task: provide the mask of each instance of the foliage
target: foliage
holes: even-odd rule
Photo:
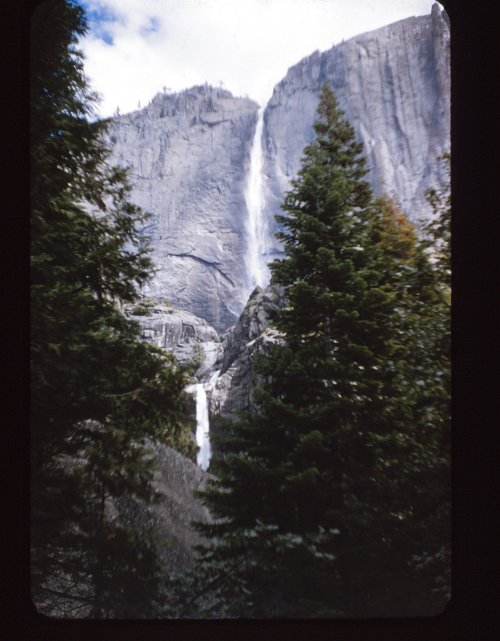
[[[144,316],[148,315],[153,312],[154,307],[158,304],[156,300],[148,297],[141,297],[138,303],[133,308],[130,312],[134,315]]]
[[[186,366],[186,371],[189,375],[194,376],[196,372],[203,363],[205,359],[205,353],[203,348],[200,343],[195,343],[193,351],[193,356],[190,362]]]
[[[443,575],[448,538],[448,361],[445,298],[441,282],[408,220],[386,199],[375,199],[364,177],[367,171],[361,148],[326,84],[320,97],[315,141],[304,150],[303,165],[284,200],[280,235],[286,256],[272,264],[273,281],[286,288],[287,307],[273,311],[274,325],[286,336],[286,345],[275,345],[269,357],[261,358],[256,369],[266,382],[254,395],[258,409],[229,426],[212,467],[216,478],[202,494],[216,521],[196,526],[212,543],[200,549],[202,562],[198,571],[196,598],[187,600],[199,616],[258,617],[397,616],[431,614],[444,605],[445,595],[432,592]],[[423,572],[422,558],[435,566]]]
[[[432,249],[438,269],[440,270],[444,282],[451,288],[451,187],[450,183],[451,179],[451,156],[449,152],[445,152],[440,158],[446,177],[444,183],[427,191],[426,195],[433,212],[433,216],[425,227],[425,231],[427,236],[427,243]]]
[[[83,9],[69,0],[47,0],[33,14],[31,38],[31,267],[31,424],[32,590],[35,603],[43,613],[67,616],[149,616],[156,591],[158,566],[146,534],[131,531],[123,517],[116,514],[116,499],[128,495],[147,501],[153,500],[151,458],[146,447],[156,440],[178,447],[187,440],[180,413],[185,378],[169,355],[138,340],[138,325],[123,316],[118,306],[137,301],[137,288],[148,279],[152,267],[140,230],[147,215],[128,201],[129,189],[124,171],[107,165],[108,151],[102,139],[107,123],[95,119],[94,106],[97,97],[89,90],[77,41],[87,31]]]

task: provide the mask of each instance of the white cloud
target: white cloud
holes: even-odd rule
[[[118,106],[122,113],[136,109],[140,100],[142,107],[165,86],[174,92],[204,82],[217,86],[221,84],[236,95],[247,95],[264,105],[269,98],[273,87],[286,73],[288,68],[317,49],[325,50],[342,40],[412,15],[429,14],[433,0],[87,0],[84,4],[89,12],[106,9],[115,19],[90,22],[91,31],[81,43],[86,59],[86,70],[93,87],[102,95],[101,116],[111,115]],[[104,31],[113,41],[109,45],[102,39]]]

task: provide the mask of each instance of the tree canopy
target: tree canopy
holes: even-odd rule
[[[446,603],[446,554],[449,546],[448,517],[448,362],[446,292],[411,224],[386,198],[375,198],[365,178],[367,170],[362,148],[327,84],[321,91],[313,143],[305,148],[301,168],[283,202],[284,214],[278,216],[285,256],[271,264],[274,283],[285,287],[287,304],[272,314],[274,326],[282,332],[285,344],[273,346],[257,367],[265,382],[254,394],[258,409],[228,426],[213,468],[217,477],[203,495],[217,522],[197,526],[212,542],[201,550],[202,560],[197,580],[202,610],[206,616],[273,617],[396,616],[434,614]]]
[[[132,204],[126,171],[110,165],[105,138],[107,123],[95,117],[96,99],[85,77],[78,41],[87,28],[83,9],[70,0],[46,0],[33,15],[31,41],[31,448],[32,592],[39,611],[56,616],[139,618],[159,615],[244,618],[431,615],[442,610],[449,595],[449,405],[450,201],[448,185],[438,186],[427,195],[435,216],[423,239],[394,204],[371,193],[362,146],[328,86],[322,87],[312,143],[305,148],[300,171],[285,197],[279,220],[285,256],[271,264],[273,281],[285,290],[286,304],[270,312],[273,324],[284,337],[255,363],[264,383],[253,393],[257,409],[226,425],[211,471],[216,475],[201,495],[216,520],[196,526],[207,539],[194,572],[177,583],[162,575],[151,533],[137,526],[119,506],[124,499],[154,502],[152,445],[162,441],[193,458],[195,447],[181,416],[185,375],[167,353],[139,340],[138,327],[122,312],[124,303],[133,303],[153,270],[143,229],[147,214]]]
[[[31,461],[32,593],[39,611],[58,616],[139,617],[151,614],[157,588],[157,562],[149,538],[116,515],[116,501],[127,495],[153,501],[152,462],[148,447],[158,441],[173,445],[192,457],[195,450],[180,416],[185,379],[171,356],[139,340],[139,328],[122,313],[122,305],[136,300],[139,288],[153,273],[146,240],[140,231],[147,215],[128,200],[130,190],[124,170],[109,165],[104,135],[107,123],[95,117],[96,97],[85,78],[78,40],[88,29],[82,8],[70,0],[47,0],[33,13],[31,37],[30,117],[31,153]]]

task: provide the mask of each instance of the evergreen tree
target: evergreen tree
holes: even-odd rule
[[[439,158],[444,169],[445,175],[445,181],[441,185],[428,189],[426,196],[434,214],[424,228],[426,238],[425,245],[431,249],[441,277],[441,283],[451,289],[451,173],[451,156],[449,152],[445,152]]]
[[[414,368],[408,364],[409,309],[420,297],[425,270],[432,271],[409,223],[383,199],[375,200],[364,177],[367,171],[361,147],[327,85],[322,89],[315,126],[316,140],[304,150],[303,165],[284,200],[285,215],[279,215],[285,258],[271,264],[274,282],[285,287],[288,305],[274,313],[274,324],[283,334],[286,344],[278,345],[257,365],[266,382],[255,394],[259,410],[229,427],[221,447],[224,454],[214,464],[215,479],[203,495],[217,522],[198,526],[213,544],[201,550],[202,562],[198,581],[206,615],[254,617],[387,616],[425,613],[429,602],[421,598],[410,559],[415,548],[410,544],[414,499],[420,490],[408,487],[415,467],[425,475],[434,464],[411,466],[415,451],[419,460],[433,456],[419,430],[423,419],[414,420],[422,394],[409,392],[416,386],[410,377],[420,365],[435,367],[432,353],[414,354]],[[431,432],[435,428],[430,415],[426,414]],[[423,490],[422,507],[430,503]],[[434,291],[431,277],[429,296]]]
[[[420,488],[415,498],[411,525],[413,548],[411,559],[423,598],[431,609],[436,609],[436,603],[445,604],[450,597],[451,565],[451,519],[450,506],[451,484],[451,299],[451,218],[450,153],[441,155],[446,177],[445,182],[426,193],[434,215],[423,228],[424,234],[418,245],[419,258],[414,272],[415,277],[409,290],[410,303],[406,317],[407,355],[406,363],[407,397],[413,391],[414,404],[413,421],[418,427],[418,439],[413,446],[411,462],[405,474],[407,488]]]
[[[32,594],[41,612],[63,616],[128,617],[148,616],[152,611],[158,583],[156,558],[146,533],[139,532],[115,514],[118,499],[131,495],[146,501],[154,500],[151,457],[147,448],[156,441],[167,442],[193,456],[180,415],[185,378],[170,356],[138,340],[138,326],[126,318],[119,307],[136,300],[138,287],[145,282],[153,269],[140,230],[146,215],[128,201],[129,189],[124,171],[107,165],[108,151],[102,137],[108,123],[95,119],[95,96],[88,86],[77,41],[87,31],[83,9],[69,0],[46,0],[32,16],[31,51],[31,282],[31,446]]]

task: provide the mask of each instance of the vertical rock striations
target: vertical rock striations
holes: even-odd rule
[[[131,166],[132,201],[152,213],[151,225],[144,231],[150,235],[157,272],[145,293],[204,319],[220,333],[236,321],[245,304],[248,291],[247,257],[248,249],[246,189],[250,166],[250,154],[257,122],[258,105],[250,99],[233,97],[228,91],[204,85],[175,94],[158,94],[146,108],[114,119],[109,133],[112,150],[111,162]],[[418,224],[431,214],[424,196],[426,189],[444,180],[437,157],[450,146],[450,86],[449,25],[445,14],[436,3],[428,16],[409,18],[340,43],[324,53],[316,52],[292,67],[276,88],[264,112],[263,151],[263,224],[268,231],[266,260],[281,253],[273,234],[276,230],[275,213],[279,213],[283,195],[299,168],[304,147],[313,140],[313,124],[321,86],[328,80],[364,146],[370,169],[369,178],[375,191],[394,197],[411,220]]]
[[[219,331],[235,322],[246,301],[242,299],[245,271],[243,258],[246,250],[245,220],[246,210],[244,191],[256,121],[258,105],[249,99],[234,98],[228,91],[201,85],[177,94],[158,94],[146,108],[114,119],[109,134],[112,150],[111,162],[131,167],[132,201],[153,214],[147,231],[152,240],[153,258],[158,270],[146,293],[160,300],[166,297],[169,303],[205,319]]]
[[[234,417],[239,410],[245,410],[253,407],[252,392],[260,380],[253,368],[253,360],[257,353],[268,353],[270,346],[283,340],[282,335],[270,325],[269,311],[281,307],[284,303],[284,292],[282,288],[272,285],[264,289],[258,286],[252,293],[236,325],[227,330],[222,339],[223,350],[213,368],[220,371],[210,399],[210,408],[213,413],[226,417]]]
[[[313,124],[321,86],[327,80],[363,144],[370,169],[369,179],[375,192],[395,197],[408,217],[417,224],[429,216],[430,211],[425,200],[425,190],[443,180],[437,157],[450,146],[450,85],[449,26],[446,14],[435,4],[430,15],[405,19],[374,31],[360,35],[333,47],[324,53],[316,52],[288,70],[287,75],[275,88],[265,112],[265,128],[266,220],[272,221],[279,208],[284,192],[299,168],[303,149],[313,138]]]

